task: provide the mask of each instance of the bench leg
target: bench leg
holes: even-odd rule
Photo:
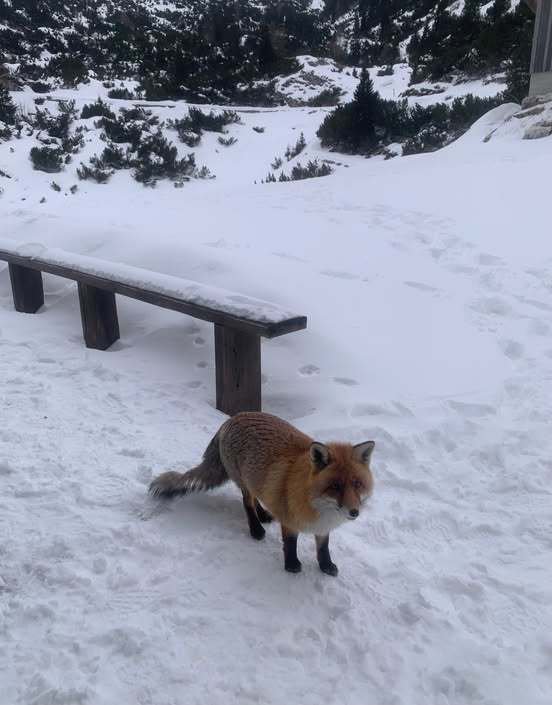
[[[120,338],[115,296],[113,293],[78,282],[78,287],[83,331],[86,347],[101,350],[105,350]]]
[[[35,313],[44,305],[44,296],[42,276],[41,272],[16,264],[9,264],[9,271],[13,295],[15,309],[19,312],[28,313]]]
[[[217,409],[231,416],[242,411],[261,411],[261,359],[260,336],[254,334],[242,332],[235,329],[215,324],[216,389],[216,405]]]

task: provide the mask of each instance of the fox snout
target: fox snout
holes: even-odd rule
[[[353,520],[357,518],[359,515],[359,510],[355,508],[349,510],[349,519]]]

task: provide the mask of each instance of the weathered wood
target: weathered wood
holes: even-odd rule
[[[261,411],[261,359],[260,336],[270,338],[307,328],[307,319],[303,316],[291,316],[278,321],[267,321],[261,308],[257,319],[225,311],[223,302],[220,309],[213,305],[205,305],[178,295],[179,287],[173,288],[174,294],[168,294],[134,283],[148,280],[148,272],[134,268],[125,268],[118,279],[116,266],[110,279],[108,264],[86,257],[86,264],[80,263],[59,264],[59,259],[23,254],[8,242],[5,246],[0,238],[0,261],[8,261],[17,311],[35,311],[43,304],[42,272],[77,281],[84,338],[88,347],[105,351],[120,337],[115,295],[122,295],[214,323],[215,328],[216,380],[216,407],[229,415],[248,410]],[[96,267],[104,276],[95,275]],[[233,297],[225,292],[230,301]],[[252,300],[252,311],[256,303]]]
[[[13,263],[9,263],[9,272],[13,294],[14,304],[16,311],[26,313],[35,313],[44,305],[44,296],[42,276],[41,272]]]
[[[217,409],[231,416],[242,411],[260,411],[262,407],[261,402],[261,359],[260,336],[215,324],[216,389],[216,405]]]
[[[552,0],[540,0],[536,9],[536,17],[533,41],[531,65],[531,74],[543,73],[552,71]]]
[[[305,316],[296,316],[277,322],[266,322],[247,319],[210,307],[167,295],[141,287],[133,286],[120,281],[103,278],[78,269],[55,264],[37,257],[30,258],[4,251],[0,249],[0,260],[11,262],[32,269],[80,282],[100,289],[189,315],[196,318],[269,338],[275,337],[307,328],[307,320]]]
[[[79,282],[78,288],[84,339],[87,347],[100,350],[107,350],[120,336],[115,296],[112,292],[107,291]]]

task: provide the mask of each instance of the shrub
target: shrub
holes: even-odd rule
[[[439,103],[423,107],[419,105],[409,108],[405,100],[396,102],[384,100],[375,92],[367,72],[363,71],[361,79],[351,103],[338,107],[325,118],[317,133],[323,146],[347,153],[371,154],[394,142],[404,142],[403,155],[438,149],[460,136],[471,124],[485,113],[502,102],[502,95],[495,98],[479,98],[471,95],[455,99],[451,104]]]
[[[272,170],[276,170],[280,169],[283,163],[283,160],[279,157],[277,156],[271,164]]]
[[[63,151],[67,154],[76,154],[84,145],[84,139],[83,135],[81,131],[80,131],[61,140],[61,147]]]
[[[136,157],[133,163],[135,170],[133,175],[136,180],[145,185],[154,186],[159,178],[181,179],[185,180],[193,175],[196,169],[194,153],[190,154],[182,159],[178,158],[178,149],[167,141],[159,130],[156,134],[149,136],[139,144]]]
[[[29,81],[28,84],[31,89],[36,93],[43,94],[47,93],[51,90],[51,86],[45,82],[39,81]]]
[[[310,107],[326,107],[338,105],[341,96],[343,92],[339,87],[335,86],[323,90],[315,96],[307,101],[306,105]]]
[[[118,88],[114,88],[108,91],[108,97],[114,99],[118,99],[131,100],[136,98],[135,94],[127,88],[122,87]]]
[[[51,189],[57,192],[61,192],[61,187],[57,182],[53,181],[52,181],[50,185]]]
[[[69,87],[74,87],[80,83],[85,82],[88,78],[88,70],[84,60],[77,56],[57,54],[50,59],[48,66],[46,70],[48,75],[58,76],[62,80],[63,84]]]
[[[252,129],[257,133],[261,134],[265,132],[265,127],[257,126],[253,126]]]
[[[152,113],[152,111],[146,110],[141,107],[135,107],[131,108],[121,108],[121,112],[122,118],[126,121],[141,121],[146,123],[151,126],[159,125],[159,118]]]
[[[108,144],[103,151],[98,164],[101,162],[101,165],[118,170],[128,168],[131,166],[131,161],[128,149],[125,151],[123,148],[113,144]]]
[[[215,113],[213,110],[208,113],[204,112],[199,108],[191,107],[188,112],[188,116],[180,122],[181,126],[185,124],[188,129],[198,133],[202,131],[223,132],[225,127],[229,124],[236,124],[241,122],[241,119],[235,111],[225,110],[221,113]]]
[[[116,115],[107,103],[100,98],[99,98],[93,103],[84,105],[81,114],[81,119],[86,119],[94,117],[104,117],[112,120],[116,120]]]
[[[30,152],[30,156],[34,169],[48,173],[56,173],[61,171],[63,166],[63,153],[60,147],[33,147]]]
[[[288,161],[299,155],[306,147],[306,143],[305,138],[303,132],[301,132],[300,136],[296,143],[293,147],[288,146],[286,150],[285,155]]]
[[[93,180],[102,184],[107,182],[114,172],[114,170],[105,167],[97,158],[93,157],[91,161],[92,166],[88,166],[82,163],[81,165],[77,170],[78,177],[82,180]]]
[[[51,138],[64,139],[69,136],[69,130],[72,123],[72,118],[71,114],[67,112],[54,116],[47,109],[43,110],[37,107],[32,122],[35,128],[46,131]]]
[[[61,114],[67,114],[73,121],[77,117],[77,113],[75,100],[60,100],[58,103],[58,109]]]
[[[11,98],[9,91],[4,87],[0,85],[0,122],[4,122],[8,125],[14,125],[16,121],[16,107]]]
[[[141,138],[143,125],[133,122],[126,123],[123,119],[118,118],[112,119],[104,117],[96,125],[103,128],[106,139],[116,143],[130,143],[135,148],[139,143]]]
[[[324,163],[320,164],[317,159],[308,162],[306,166],[304,167],[299,163],[294,166],[289,177],[285,177],[283,173],[280,176],[280,181],[293,181],[326,176],[332,173],[332,169],[329,165]]]
[[[224,146],[228,147],[233,145],[237,143],[238,139],[234,137],[231,137],[225,138],[219,135],[218,139],[218,143]]]

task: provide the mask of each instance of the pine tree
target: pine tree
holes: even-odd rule
[[[0,122],[3,122],[9,125],[15,124],[16,108],[7,89],[0,85]]]

